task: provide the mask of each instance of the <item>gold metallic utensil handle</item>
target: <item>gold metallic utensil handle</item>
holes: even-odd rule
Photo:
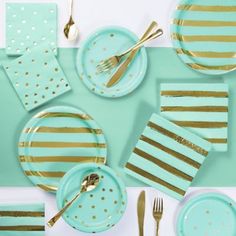
[[[162,29],[158,29],[158,30],[148,36],[141,40],[136,44],[132,47],[120,55],[119,56],[121,57],[131,52],[131,51],[135,50],[139,48],[145,43],[162,35],[163,34],[163,30]]]
[[[80,195],[82,191],[80,191],[76,196],[61,209],[54,217],[49,220],[47,224],[49,227],[53,227],[54,224],[60,219],[63,214],[73,203],[77,198],[79,198]]]
[[[127,69],[129,65],[135,57],[139,50],[137,49],[135,50],[133,50],[126,60],[125,60],[117,70],[112,76],[110,80],[108,82],[106,86],[109,87],[113,86],[115,83],[119,81]],[[158,25],[156,21],[154,21],[149,25],[148,29],[145,32],[141,38],[141,40],[147,37]]]
[[[159,221],[157,221],[156,230],[156,236],[159,236]]]

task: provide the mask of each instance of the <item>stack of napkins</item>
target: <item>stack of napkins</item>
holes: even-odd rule
[[[8,76],[22,103],[26,110],[31,110],[60,95],[70,90],[71,89],[63,71],[49,46],[45,44],[35,47],[29,52],[27,52],[22,56],[12,61],[3,64],[5,70]]]
[[[187,129],[212,143],[212,147],[214,151],[218,151],[220,152],[227,151],[227,141],[228,119],[228,85],[223,83],[219,84],[211,84],[203,83],[195,84],[190,83],[188,84],[161,84],[161,114],[176,124]]]
[[[29,235],[40,236],[44,236],[45,234],[45,218],[44,220],[45,215],[44,204],[25,204],[12,205],[6,204],[8,205],[0,205],[0,236],[22,236]]]
[[[187,190],[208,154],[211,148],[211,143],[194,134],[183,128],[178,126],[162,117],[156,114],[153,114],[150,119],[134,150],[125,167],[125,171],[130,175],[158,189],[179,200],[183,198]]]
[[[7,55],[21,55],[30,50],[34,47],[41,44],[46,42],[52,49],[55,54],[57,53],[57,5],[54,3],[6,3],[6,51]]]

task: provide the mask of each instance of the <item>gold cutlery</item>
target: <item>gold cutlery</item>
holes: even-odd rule
[[[119,55],[116,55],[109,58],[101,61],[97,66],[97,73],[105,72],[110,70],[118,65],[123,57],[133,51],[140,48],[143,44],[162,35],[163,34],[163,30],[161,29],[157,29],[155,32],[144,38],[137,43],[133,46],[124,52]]]
[[[79,198],[82,193],[89,192],[95,189],[98,185],[100,180],[99,176],[95,173],[92,173],[84,178],[81,184],[81,187],[78,194],[69,202],[53,217],[49,220],[47,224],[49,227],[53,227],[53,226],[60,218],[67,209]]]
[[[139,236],[144,236],[144,225],[145,209],[145,191],[142,191],[139,196],[137,206],[138,223],[139,225]]]
[[[155,219],[156,223],[156,236],[159,236],[159,224],[162,218],[163,212],[163,199],[161,198],[156,198],[154,199],[153,208],[153,218]]]
[[[106,85],[106,87],[111,87],[115,84],[121,79],[123,75],[126,71],[128,67],[133,60],[137,54],[139,50],[140,49],[135,49],[137,50],[133,50],[128,57],[121,65],[117,70],[112,76]],[[147,37],[150,32],[159,25],[157,23],[156,21],[153,21],[148,28],[142,37],[141,40]]]
[[[64,34],[67,39],[71,41],[75,40],[78,36],[78,29],[74,21],[72,16],[73,8],[73,0],[69,0],[70,2],[70,17],[68,23],[65,25],[64,30]]]

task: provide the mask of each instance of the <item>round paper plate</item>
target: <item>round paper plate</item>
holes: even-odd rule
[[[60,180],[66,172],[79,163],[92,162],[105,163],[107,152],[105,139],[102,130],[90,116],[82,111],[76,108],[65,106],[59,106],[57,107],[52,107],[42,111],[31,118],[24,128],[20,136],[18,148],[19,155],[19,159],[25,174],[29,177],[32,182],[36,185],[47,191],[56,191]]]
[[[177,235],[180,236],[223,236],[236,236],[236,205],[234,201],[228,197],[224,195],[216,193],[209,193],[200,195],[192,199],[185,205],[181,211],[178,219],[177,228]]]
[[[171,29],[172,39],[173,45],[180,58],[190,67],[195,70],[205,74],[216,75],[226,73],[236,69],[236,10],[236,1],[234,0],[221,1],[217,0],[182,0],[174,14],[174,17]]]
[[[112,56],[117,55],[136,43],[139,40],[135,34],[124,28],[118,27],[108,27],[99,30],[94,33],[88,37],[88,39],[83,42],[78,52],[77,59],[77,68],[79,76],[85,85],[93,92],[99,95],[107,97],[118,97],[123,96],[133,91],[142,81],[145,75],[147,67],[147,58],[146,49],[144,48],[141,49],[123,76],[120,81],[113,86],[109,88],[106,87],[106,83],[110,80],[112,74],[116,71],[117,67],[110,72],[100,73],[98,74],[96,71],[96,67],[99,62]]]
[[[112,169],[104,165],[91,163],[89,164],[83,164],[75,167],[66,174],[61,181],[60,186],[57,192],[57,200],[58,208],[60,209],[78,193],[82,181],[85,176],[91,173],[97,173],[101,179],[99,185],[92,191],[87,193],[83,193],[64,214],[63,217],[66,222],[74,228],[87,233],[95,233],[107,230],[115,225],[120,219],[124,213],[125,209],[126,209],[127,197],[125,186],[121,180]]]

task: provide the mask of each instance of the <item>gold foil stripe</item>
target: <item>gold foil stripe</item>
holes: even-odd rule
[[[139,156],[153,163],[158,166],[162,169],[178,177],[188,181],[191,182],[193,179],[193,177],[185,173],[170,165],[164,162],[149,154],[137,148],[135,148],[133,152]]]
[[[168,90],[163,90],[165,91],[161,91],[161,96],[179,97],[186,97],[184,96],[193,97],[208,97],[223,98],[227,98],[228,96],[228,92],[212,91],[186,91]]]
[[[187,65],[194,69],[199,70],[221,70],[230,71],[236,68],[236,65],[232,64],[233,65],[223,65],[215,66],[205,65],[194,63],[187,63]]]
[[[204,21],[194,20],[190,20],[174,19],[172,23],[180,26],[184,26],[201,27],[232,27],[236,26],[236,21]]]
[[[52,118],[56,117],[71,118],[75,118],[79,119],[77,118],[84,120],[92,120],[92,118],[87,114],[70,113],[58,112],[45,112],[41,113],[35,116],[35,118]]]
[[[43,217],[45,216],[44,212],[40,212],[26,211],[0,211],[0,217]]]
[[[185,191],[159,178],[158,177],[151,174],[130,163],[127,163],[126,166],[126,168],[146,178],[150,180],[163,186],[168,189],[177,193],[180,195],[184,196],[185,195]]]
[[[213,138],[206,138],[206,140],[212,143],[221,144],[226,144],[227,143],[227,139]]]
[[[226,106],[188,106],[190,107],[186,106],[162,106],[161,109],[161,111],[178,112],[228,112],[228,107]]]
[[[228,123],[226,122],[216,122],[212,121],[208,122],[198,121],[171,121],[177,125],[184,127],[202,128],[224,128],[228,126]]]
[[[85,163],[89,162],[100,163],[105,163],[106,158],[102,157],[90,156],[19,156],[20,161],[23,162],[72,162]]]
[[[156,131],[157,131],[183,145],[187,147],[204,156],[206,156],[208,155],[208,151],[205,150],[199,146],[191,142],[176,134],[154,123],[149,121],[148,126]]]
[[[0,231],[44,231],[45,229],[45,227],[44,226],[36,225],[18,225],[14,226],[0,226]]]
[[[54,186],[49,185],[37,184],[38,187],[44,190],[49,192],[54,191],[54,192],[57,191],[58,188]]]
[[[167,147],[147,137],[143,135],[142,135],[140,139],[141,140],[157,148],[158,148],[176,158],[192,166],[197,169],[199,169],[201,165],[201,164],[194,160],[193,160],[186,156]]]
[[[216,42],[236,42],[236,36],[232,35],[182,35],[177,33],[173,33],[172,35],[172,39],[186,42],[209,42],[207,41]]]
[[[28,128],[22,131],[25,133],[35,132],[38,133],[88,133],[101,134],[103,133],[101,129],[95,129],[83,127],[49,127],[31,127],[33,128]]]
[[[59,178],[63,177],[65,174],[65,172],[55,172],[39,171],[24,171],[24,173],[28,176],[33,176],[44,177]]]
[[[19,147],[29,147],[46,148],[106,148],[106,144],[102,143],[91,143],[73,142],[40,142],[35,141],[31,142],[21,142],[19,143]]]
[[[213,58],[235,58],[236,56],[236,52],[219,52],[203,51],[191,51],[180,48],[177,48],[176,51],[179,54],[184,54],[192,57],[196,57]]]
[[[236,6],[232,6],[216,5],[194,5],[182,4],[177,7],[178,11],[179,10],[193,11],[197,11],[218,12],[236,12]]]

